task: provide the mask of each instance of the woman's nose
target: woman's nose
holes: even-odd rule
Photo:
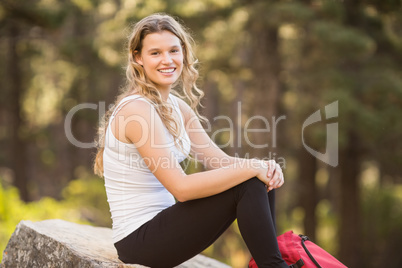
[[[165,53],[163,54],[162,63],[165,64],[170,64],[172,63],[172,59],[170,54],[169,53]]]

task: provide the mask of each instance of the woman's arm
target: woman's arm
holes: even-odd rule
[[[169,142],[166,137],[164,126],[156,111],[149,103],[140,100],[136,100],[124,106],[116,116],[114,124],[112,124],[119,133],[124,133],[128,141],[136,145],[138,150],[148,167],[156,177],[165,187],[169,191],[180,201],[185,201],[209,196],[217,194],[233,187],[255,176],[266,184],[270,183],[267,177],[267,166],[262,161],[254,160],[247,160],[209,171],[186,175],[183,171],[175,157],[172,157],[170,150],[165,145]]]
[[[235,164],[240,164],[248,160],[240,158],[229,156],[216,145],[210,138],[201,124],[198,118],[194,112],[189,106],[189,105],[177,97],[179,106],[184,118],[186,130],[190,138],[192,144],[191,148],[194,158],[202,162],[207,169],[217,169]],[[271,160],[266,162],[269,165],[267,175],[270,180],[268,191],[282,186],[284,180],[282,171],[280,167],[274,160]]]

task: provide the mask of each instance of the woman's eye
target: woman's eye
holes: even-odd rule
[[[151,55],[158,55],[160,53],[158,52],[152,52]]]
[[[175,49],[170,52],[174,53],[178,53],[180,51],[177,49]]]

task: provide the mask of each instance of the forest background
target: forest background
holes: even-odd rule
[[[0,0],[0,183],[0,251],[4,248],[19,220],[40,220],[56,218],[99,226],[112,226],[102,178],[93,175],[92,166],[95,150],[92,146],[99,118],[124,84],[125,45],[132,24],[145,16],[155,12],[165,12],[178,17],[191,29],[195,40],[200,72],[199,87],[205,91],[203,114],[210,120],[210,135],[230,155],[273,158],[283,165],[286,183],[277,193],[277,230],[279,234],[290,229],[305,234],[350,267],[402,267],[402,172],[402,18],[402,4],[400,0],[248,0],[145,0]],[[203,253],[236,267],[245,267],[250,256],[234,223],[225,235]],[[333,162],[320,158],[318,153],[310,154],[306,148],[325,154],[328,136]],[[303,125],[317,111],[323,115],[313,124]],[[201,167],[188,162],[187,172],[199,171]],[[323,111],[330,103],[334,109],[331,118]],[[250,131],[244,132],[246,122]]]

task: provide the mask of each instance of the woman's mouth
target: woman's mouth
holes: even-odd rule
[[[164,74],[169,74],[173,73],[176,69],[177,68],[167,68],[163,69],[159,69],[158,71]]]

